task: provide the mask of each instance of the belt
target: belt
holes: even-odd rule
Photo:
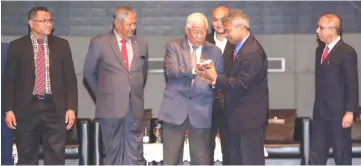
[[[36,95],[33,95],[32,98],[34,100],[48,100],[53,98],[53,95],[51,94],[40,94]]]

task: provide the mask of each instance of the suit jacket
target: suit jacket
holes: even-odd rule
[[[2,80],[4,80],[3,77],[4,71],[5,69],[7,56],[7,52],[9,45],[10,44],[1,42],[1,74]],[[4,91],[2,91],[1,94],[2,98],[1,96],[1,103],[2,103],[4,103]],[[1,106],[1,110],[4,111],[3,109],[3,107],[4,109],[3,104]],[[2,85],[4,85],[3,82]],[[3,116],[3,114],[0,115]]]
[[[179,125],[183,123],[188,116],[192,125],[197,128],[211,128],[212,110],[212,87],[208,84],[195,76],[194,84],[192,86],[192,80],[193,76],[192,72],[190,48],[187,37],[170,41],[166,45],[166,53],[164,59],[165,75],[166,73],[167,81],[165,91],[159,114],[159,119],[171,123]],[[205,42],[202,47],[201,57],[204,59],[210,59],[214,61],[217,72],[221,74],[223,71],[223,62],[221,50],[217,47],[209,42]]]
[[[316,57],[315,80],[316,93],[315,97],[314,110],[314,115],[320,115],[323,119],[330,120],[341,119],[346,111],[357,113],[359,105],[358,92],[358,83],[357,60],[357,54],[355,50],[341,39],[336,44],[331,50],[328,55],[324,62],[321,65],[321,60],[323,52],[325,45],[320,45],[316,50]]]
[[[223,65],[224,73],[227,74],[229,73],[230,69],[230,67],[229,69],[232,60],[233,50],[234,52],[234,47],[228,40],[224,50],[223,55]],[[212,33],[208,34],[207,33],[206,40],[206,41],[211,42],[209,43],[215,44],[214,35],[215,32]]]
[[[218,75],[215,87],[224,91],[225,95],[225,108],[229,126],[231,132],[245,132],[256,129],[264,128],[268,122],[269,98],[267,75],[268,64],[267,57],[262,47],[253,35],[251,33],[248,38],[238,52],[238,58],[231,61],[230,70],[229,74],[226,76]]]
[[[5,111],[12,110],[16,115],[16,119],[26,118],[28,115],[34,113],[27,109],[31,103],[33,91],[35,84],[35,77],[34,54],[30,35],[27,35],[10,42],[4,75],[4,83],[3,90],[5,95],[4,99]],[[50,73],[50,80],[53,99],[55,103],[57,112],[60,117],[64,117],[67,109],[71,109],[77,112],[78,106],[77,80],[75,73],[71,50],[68,41],[57,36],[50,35],[48,38],[49,53]]]
[[[1,74],[3,77],[4,69],[5,71],[6,62],[5,64],[7,57],[7,52],[9,45],[10,44],[6,43],[1,42],[1,66],[2,64],[1,69]]]
[[[130,65],[130,70],[126,67],[118,45],[116,37],[113,30],[109,33],[92,38],[90,43],[89,50],[86,57],[84,68],[84,76],[96,97],[96,118],[123,118],[129,109],[128,106],[130,101],[131,105],[131,112],[136,119],[143,119],[144,103],[144,87],[148,71],[148,45],[146,41],[134,35],[131,39],[133,50],[133,59]]]

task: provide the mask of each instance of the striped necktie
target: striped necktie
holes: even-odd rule
[[[43,40],[38,40],[38,49],[36,61],[36,72],[35,87],[37,94],[44,94],[46,89],[46,67],[45,62],[46,64],[45,57],[45,53],[43,44]]]

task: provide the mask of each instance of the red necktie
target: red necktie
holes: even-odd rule
[[[37,92],[37,94],[43,94],[45,93],[46,85],[46,67],[45,62],[46,64],[45,58],[45,54],[43,44],[43,40],[38,40],[38,50],[37,55],[38,53],[36,60],[36,71],[35,88]]]
[[[129,69],[128,58],[127,52],[126,45],[127,40],[123,39],[121,40],[122,44],[121,53],[124,60],[125,66],[126,64],[127,69]]]
[[[323,63],[326,58],[327,58],[329,50],[329,48],[327,45],[324,51],[322,56],[322,60],[321,63]]]
[[[233,60],[235,60],[237,56],[237,52],[238,51],[234,50],[233,55]]]

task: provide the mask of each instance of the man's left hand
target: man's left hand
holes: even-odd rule
[[[75,122],[76,117],[75,116],[75,111],[73,110],[67,110],[65,116],[65,123],[67,123],[67,130],[70,130],[73,126]]]
[[[344,116],[343,115],[342,126],[343,128],[347,128],[351,127],[351,126],[353,122],[353,113],[351,112],[346,112]]]
[[[200,78],[210,84],[211,83],[216,79],[217,75],[216,71],[214,67],[214,63],[213,62],[209,65],[205,66],[201,66],[201,67],[203,70],[204,71],[196,70],[197,75],[201,77]]]

